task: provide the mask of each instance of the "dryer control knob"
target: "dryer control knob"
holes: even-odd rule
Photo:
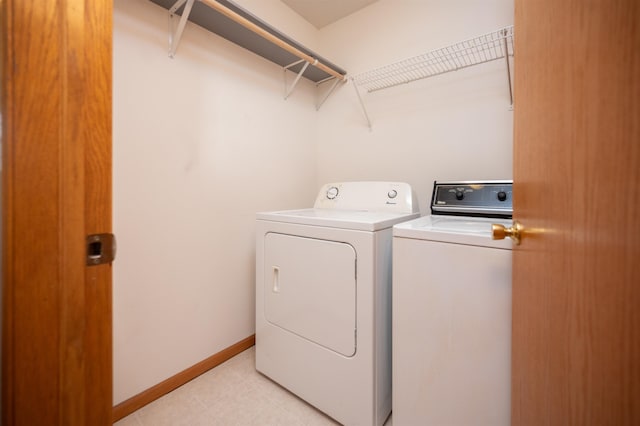
[[[506,192],[502,191],[501,191],[497,193],[497,197],[499,201],[505,201],[507,199],[507,195]]]
[[[388,198],[394,199],[397,195],[397,191],[395,190],[390,190],[388,193]]]
[[[462,200],[464,197],[464,193],[461,191],[457,191],[455,195],[457,200]]]
[[[329,199],[335,199],[337,196],[339,192],[338,188],[336,187],[331,187],[327,190],[326,197]]]

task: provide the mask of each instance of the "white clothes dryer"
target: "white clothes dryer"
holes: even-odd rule
[[[327,184],[321,190],[312,209],[257,213],[256,232],[256,369],[342,424],[376,426],[383,425],[391,410],[391,256],[393,225],[419,216],[411,187],[404,183],[376,182],[347,182]]]
[[[491,223],[508,224],[507,217],[511,216],[512,185],[510,181],[484,182],[435,182],[431,206],[432,214],[393,227],[393,421],[395,425],[506,426],[510,424],[511,293],[511,241],[492,241]]]

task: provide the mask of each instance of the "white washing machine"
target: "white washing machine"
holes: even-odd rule
[[[320,191],[313,208],[257,214],[256,231],[256,369],[342,424],[376,426],[383,424],[391,410],[391,268],[392,226],[419,216],[410,185],[403,183],[375,182],[346,182],[325,185]]]
[[[431,425],[462,426],[501,426],[510,424],[511,294],[511,241],[492,241],[491,223],[509,224],[511,215],[512,185],[510,181],[485,182],[435,182],[431,205],[432,215],[393,226],[393,420],[395,426]]]

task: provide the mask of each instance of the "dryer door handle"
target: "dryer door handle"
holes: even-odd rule
[[[280,271],[279,267],[275,266],[272,266],[273,270],[273,277],[272,281],[273,281],[272,291],[275,293],[279,293],[280,291],[279,275]]]

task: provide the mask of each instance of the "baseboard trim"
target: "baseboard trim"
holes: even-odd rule
[[[198,376],[213,368],[249,348],[255,344],[255,334],[246,338],[223,350],[150,388],[120,403],[113,407],[113,423],[119,420],[188,382]]]

